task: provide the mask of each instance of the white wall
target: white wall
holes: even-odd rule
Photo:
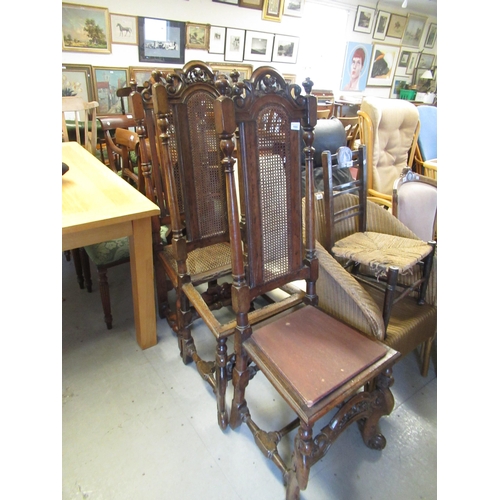
[[[364,92],[345,93],[339,90],[343,69],[346,43],[350,41],[399,45],[400,40],[388,37],[383,41],[373,40],[371,35],[352,31],[356,15],[356,5],[334,0],[306,0],[302,18],[283,16],[281,22],[276,22],[263,20],[261,11],[205,0],[106,0],[82,2],[70,0],[66,3],[80,3],[108,8],[110,13],[157,18],[254,30],[269,33],[298,36],[300,40],[297,64],[293,65],[284,63],[261,63],[252,61],[243,61],[243,64],[251,64],[255,67],[265,64],[271,64],[283,73],[296,74],[298,84],[308,75],[313,81],[317,89],[332,89],[336,95],[360,97],[362,93],[389,97],[391,87],[367,87]],[[112,54],[98,54],[62,51],[62,63],[71,64],[89,64],[94,66],[115,67],[128,67],[151,66],[151,63],[139,63],[137,46],[112,44]],[[212,54],[205,51],[186,49],[185,62],[196,59],[214,62],[224,62],[224,54]],[[384,2],[363,1],[362,5],[402,15],[407,15],[408,10],[384,7]],[[437,22],[436,18],[428,18],[419,50],[423,50],[424,39],[430,22]],[[437,42],[434,49],[425,49],[425,52],[436,53]]]

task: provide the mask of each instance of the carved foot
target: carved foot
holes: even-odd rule
[[[358,426],[361,432],[365,445],[371,449],[377,450],[379,451],[384,449],[386,445],[386,439],[380,431],[378,424],[370,424],[368,419],[363,419],[358,421]]]
[[[286,500],[300,500],[300,491],[296,475],[294,472],[289,470],[285,475],[284,478],[286,490]]]
[[[220,429],[224,431],[227,427],[229,423],[228,415],[226,410],[222,410],[224,411],[218,411],[218,424],[220,428]]]

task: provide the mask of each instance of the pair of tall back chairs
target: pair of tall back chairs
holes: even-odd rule
[[[288,83],[271,67],[260,67],[244,83],[216,77],[207,65],[197,60],[167,76],[154,71],[154,84],[129,96],[130,109],[137,123],[141,152],[150,149],[151,157],[140,154],[147,195],[159,203],[163,216],[153,221],[156,273],[160,314],[167,318],[178,336],[180,353],[185,363],[194,360],[203,378],[210,384],[216,395],[218,421],[221,429],[247,424],[259,448],[282,471],[287,499],[298,498],[300,489],[306,489],[310,467],[324,456],[335,439],[351,424],[357,421],[366,445],[379,450],[386,446],[377,421],[393,409],[391,366],[400,354],[383,343],[362,334],[319,309],[315,285],[319,273],[315,248],[313,190],[313,147],[317,100],[311,95],[312,81],[304,82],[305,96],[298,85]],[[245,394],[252,387],[251,378],[263,374],[293,410],[297,417],[280,431],[265,432],[254,421]],[[200,317],[215,337],[214,360],[204,361],[198,355],[189,325]],[[291,463],[286,464],[278,449],[279,439],[298,428]],[[214,309],[230,304],[235,319],[221,324]],[[302,210],[301,175],[301,149],[306,157],[306,202]],[[161,222],[171,224],[171,241],[162,244],[157,232]],[[328,413],[335,413],[329,423],[313,437],[313,425]],[[226,389],[231,378],[234,398],[229,412],[226,408]],[[292,284],[298,280],[306,280],[305,292]],[[234,353],[228,353],[228,338],[233,340]],[[168,305],[168,294],[173,292],[175,305]]]

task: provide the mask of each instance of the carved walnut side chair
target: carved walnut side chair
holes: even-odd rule
[[[234,391],[229,423],[233,430],[243,423],[249,427],[259,448],[282,471],[288,499],[299,498],[299,491],[306,488],[311,466],[323,457],[336,438],[353,422],[358,422],[365,442],[370,447],[382,449],[386,443],[376,424],[383,415],[389,414],[393,407],[391,369],[398,353],[381,343],[366,337],[318,309],[315,286],[318,264],[315,250],[313,196],[313,146],[317,101],[310,93],[313,82],[304,82],[307,94],[302,95],[300,86],[287,83],[274,68],[259,67],[250,79],[236,85],[229,97],[223,89],[215,104],[215,116],[224,158],[222,162],[226,175],[232,263],[232,306],[236,316],[234,339],[236,358],[232,373]],[[278,432],[266,432],[258,426],[251,415],[245,394],[252,389],[251,379],[255,373],[265,376],[298,417]],[[306,280],[306,290],[299,305],[295,302],[287,313],[278,301],[263,307],[273,311],[260,326],[260,309],[251,310],[252,300],[264,293],[269,293],[298,280]],[[287,465],[277,449],[280,438],[297,428],[292,463]],[[301,148],[305,151],[307,173],[304,234],[302,230]],[[312,428],[318,419],[336,410],[330,422],[315,438]],[[244,207],[245,219],[241,226],[237,195],[237,182],[241,189],[239,200]],[[236,128],[239,182],[235,178],[234,141]],[[373,391],[359,391],[374,377],[376,381]],[[222,374],[225,367],[224,352],[220,352],[218,367]],[[209,310],[202,313],[210,324]],[[185,284],[186,293],[191,284]]]

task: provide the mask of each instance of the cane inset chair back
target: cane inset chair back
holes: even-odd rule
[[[176,291],[176,302],[175,313],[171,318],[171,323],[178,335],[181,355],[185,363],[199,359],[190,331],[190,324],[198,315],[184,293],[182,285],[189,282],[195,286],[203,284],[208,285],[203,297],[211,307],[219,307],[230,301],[230,285],[219,285],[218,279],[230,274],[230,254],[225,180],[214,122],[214,101],[219,95],[212,70],[204,63],[196,60],[185,65],[183,69],[164,76],[165,84],[155,74],[156,82],[152,87],[153,104],[156,123],[160,172],[165,186],[165,199],[171,219],[172,243],[165,246],[158,254],[158,263]]]
[[[362,102],[358,114],[360,121],[360,142],[367,146],[367,190],[369,199],[389,207],[392,202],[392,190],[393,184],[405,167],[413,164],[420,126],[419,117],[416,106],[407,101],[399,99],[391,99],[366,96]]]
[[[367,338],[318,309],[315,288],[317,261],[314,245],[313,176],[313,144],[316,119],[316,98],[310,94],[312,83],[308,79],[304,84],[308,94],[302,96],[300,86],[287,83],[277,71],[269,67],[260,67],[253,72],[251,79],[236,85],[231,99],[223,90],[215,105],[216,121],[224,154],[223,163],[227,178],[232,260],[232,305],[236,315],[235,346],[235,362],[232,373],[234,391],[229,423],[233,429],[244,423],[248,425],[259,448],[282,472],[287,491],[286,499],[299,498],[299,489],[306,489],[310,467],[326,453],[332,443],[345,427],[335,424],[338,412],[317,440],[313,436],[313,424],[340,404],[340,415],[345,415],[349,423],[362,418],[362,432],[366,445],[381,449],[386,442],[377,429],[378,418],[391,411],[393,403],[388,380],[382,381],[398,354],[382,344]],[[253,420],[245,397],[246,389],[251,390],[250,380],[257,371],[265,376],[297,415],[296,419],[280,431],[265,433]],[[293,309],[284,314],[286,304],[277,302],[263,308],[272,309],[264,324],[257,326],[260,310],[251,311],[252,300],[263,294],[286,286],[297,280],[306,280],[306,291],[299,306],[295,301]],[[287,465],[278,451],[279,439],[298,427],[292,463]],[[237,183],[234,170],[233,141],[236,129],[240,199],[246,217],[241,226],[237,199]],[[301,201],[301,151],[304,146],[307,171],[307,189],[304,216]],[[378,377],[376,392],[356,394],[371,377]],[[337,371],[333,366],[340,362],[344,365]],[[376,396],[381,406],[374,404]],[[364,426],[365,418],[372,422]],[[302,219],[306,226],[302,232]]]

